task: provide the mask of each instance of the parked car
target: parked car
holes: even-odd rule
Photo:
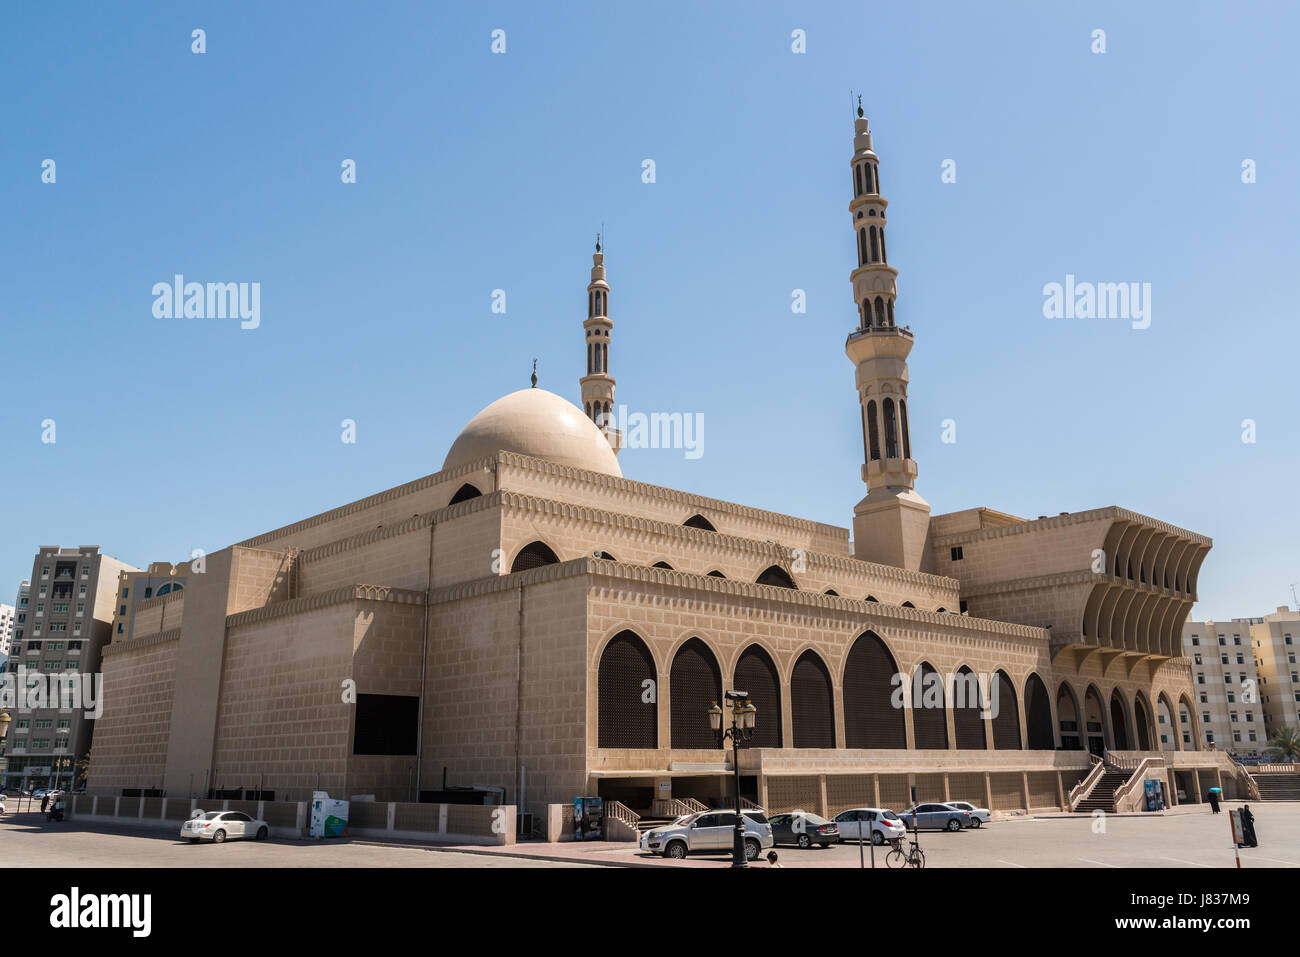
[[[918,805],[901,813],[899,818],[907,828],[911,828],[915,816],[918,829],[937,829],[955,832],[971,826],[971,815],[967,811],[958,809],[948,804],[929,803]]]
[[[252,818],[247,813],[236,811],[218,811],[206,812],[198,811],[194,817],[186,821],[181,827],[180,836],[194,844],[206,839],[219,844],[229,839],[250,838],[258,840],[266,840],[269,836],[269,826],[266,821]]]
[[[683,858],[689,853],[710,851],[718,854],[733,849],[736,820],[734,810],[713,810],[697,813],[681,818],[666,827],[653,829],[642,835],[640,843],[641,850],[677,859]],[[748,860],[757,860],[762,850],[773,847],[773,831],[765,815],[758,811],[744,810],[743,815],[745,830],[745,852]]]
[[[843,811],[835,817],[834,821],[837,825],[841,841],[857,841],[869,838],[874,845],[882,845],[886,842],[902,838],[906,832],[898,816],[892,810],[876,808],[856,808]]]
[[[977,807],[970,802],[960,801],[951,801],[947,804],[957,809],[966,811],[970,814],[971,820],[970,827],[975,828],[980,828],[982,824],[989,823],[991,819],[991,814],[989,809]]]
[[[35,800],[39,800],[45,797],[50,793],[50,789],[44,788],[39,788],[32,791],[30,796]]]
[[[839,832],[837,824],[813,813],[800,811],[773,815],[769,820],[775,844],[794,844],[802,848],[807,848],[817,844],[824,848],[839,841]]]

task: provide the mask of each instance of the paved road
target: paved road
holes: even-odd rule
[[[6,815],[0,819],[0,843],[6,868],[39,867],[414,867],[439,868],[594,867],[580,862],[563,863],[483,855],[467,852],[401,847],[383,847],[343,841],[231,841],[221,845],[182,843],[177,836],[156,830],[115,828],[109,829],[67,821],[56,824],[47,823],[39,813]]]

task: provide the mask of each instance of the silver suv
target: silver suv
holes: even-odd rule
[[[666,857],[680,859],[693,852],[726,853],[733,848],[736,820],[734,810],[712,810],[681,817],[668,826],[648,831],[641,837],[640,850],[662,854]],[[743,814],[745,827],[745,850],[748,861],[756,860],[762,851],[773,846],[772,828],[760,811],[744,810]]]

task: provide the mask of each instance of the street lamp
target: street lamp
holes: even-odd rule
[[[735,796],[736,820],[733,847],[733,867],[748,867],[748,862],[745,850],[745,830],[741,802],[738,751],[742,741],[749,742],[753,736],[757,710],[744,691],[726,691],[725,698],[731,703],[732,723],[730,728],[722,729],[723,710],[715,700],[708,712],[710,726],[721,747],[727,738],[731,739],[733,751],[733,767],[735,782]]]

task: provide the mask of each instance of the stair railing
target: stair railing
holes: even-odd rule
[[[614,800],[604,802],[603,807],[604,816],[613,818],[635,830],[640,820],[640,815],[633,811],[621,802]]]
[[[764,808],[751,800],[742,796],[740,800],[742,810],[752,810],[760,812],[764,812]]]
[[[1072,788],[1067,798],[1068,807],[1070,811],[1074,811],[1078,805],[1091,791],[1096,785],[1105,770],[1104,760],[1093,754],[1089,755],[1092,766],[1088,774],[1076,785]]]
[[[696,813],[709,810],[709,806],[697,799],[688,797],[681,799],[680,803],[687,808],[686,813]]]
[[[1132,813],[1140,810],[1145,791],[1144,782],[1148,773],[1158,772],[1158,777],[1164,782],[1166,778],[1164,758],[1148,757],[1139,762],[1128,779],[1115,790],[1113,797],[1115,813]]]

